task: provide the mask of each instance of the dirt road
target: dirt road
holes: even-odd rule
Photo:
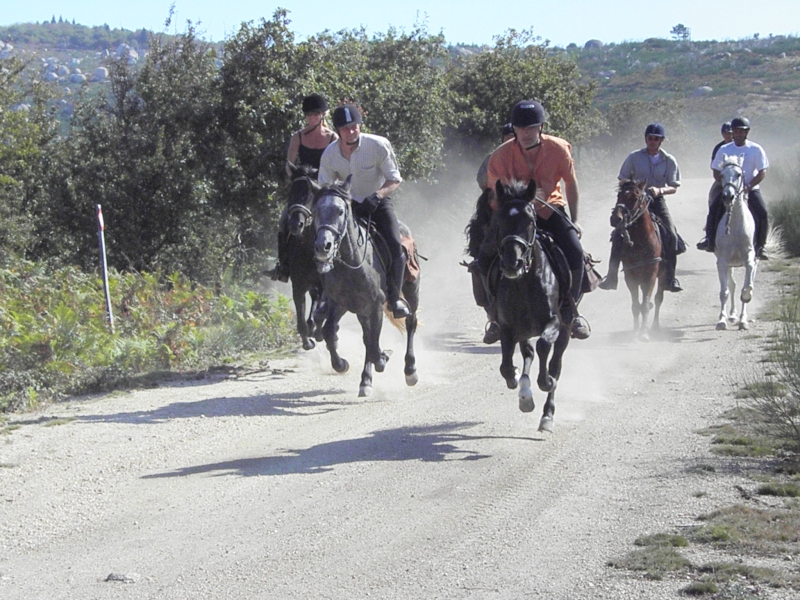
[[[608,560],[633,550],[632,540],[643,534],[680,531],[702,513],[740,500],[734,485],[749,483],[730,471],[712,473],[691,467],[713,463],[708,438],[696,434],[732,405],[731,384],[754,360],[771,325],[756,321],[750,332],[715,332],[718,286],[713,256],[694,250],[704,218],[708,180],[689,180],[668,203],[691,250],[679,259],[678,275],[686,291],[667,296],[662,314],[663,334],[646,344],[632,339],[628,292],[593,292],[581,306],[594,331],[590,340],[571,342],[557,396],[555,434],[536,433],[543,393],[533,414],[519,413],[515,392],[507,390],[499,374],[499,346],[482,346],[483,316],[472,302],[467,271],[457,265],[472,201],[455,204],[448,216],[413,224],[422,250],[430,259],[424,266],[422,326],[418,338],[419,385],[407,388],[402,373],[403,337],[386,326],[382,343],[396,352],[385,373],[376,375],[373,398],[357,399],[358,374],[363,352],[353,316],[343,321],[342,349],[353,366],[347,375],[334,375],[321,348],[234,379],[207,379],[153,389],[78,400],[10,419],[20,426],[0,440],[0,599],[368,598],[521,599],[675,598],[684,581],[654,582],[607,566]],[[582,189],[585,248],[606,260],[613,190],[611,181],[597,189]],[[757,317],[772,275],[760,273],[750,318]]]

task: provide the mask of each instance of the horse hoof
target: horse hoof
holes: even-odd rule
[[[547,377],[537,379],[537,383],[541,391],[549,393],[555,389],[556,383],[556,379],[549,375],[545,376]]]
[[[516,378],[514,377],[515,378],[510,378],[506,379],[506,382],[508,389],[515,390],[518,386],[518,382]]]
[[[306,350],[310,350],[314,349],[316,344],[315,343],[313,339],[312,339],[306,338],[308,339],[303,340],[303,349]]]
[[[341,359],[340,363],[332,363],[332,366],[337,373],[346,373],[349,369],[349,363],[346,359]]]
[[[724,320],[717,322],[716,329],[717,331],[726,330],[727,328],[727,324]]]
[[[739,322],[738,329],[741,330],[749,330],[749,323],[745,320],[743,320]]]
[[[418,383],[419,379],[418,372],[413,372],[415,373],[407,374],[405,376],[406,384],[409,386],[414,386]]]
[[[532,412],[535,408],[535,404],[533,399],[533,395],[529,387],[526,389],[521,389],[519,395],[519,408],[521,412],[526,413]]]
[[[371,396],[372,392],[372,388],[373,389],[371,385],[362,385],[359,389],[359,397],[367,397]]]
[[[541,432],[554,433],[554,422],[553,417],[543,416],[540,421],[538,431]]]

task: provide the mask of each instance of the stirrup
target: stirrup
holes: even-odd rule
[[[573,320],[571,326],[571,337],[577,339],[581,339],[581,340],[589,338],[591,334],[591,328],[587,320],[582,315],[577,315]]]
[[[483,339],[483,343],[488,344],[493,344],[500,340],[500,329],[499,324],[495,321],[489,321],[486,325],[485,331]]]
[[[399,299],[395,301],[390,303],[390,307],[392,312],[393,318],[398,319],[405,318],[411,316],[411,312],[405,300]]]

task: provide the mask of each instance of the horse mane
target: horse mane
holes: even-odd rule
[[[343,182],[339,181],[327,184],[322,184],[318,193],[318,197],[322,197],[324,195],[330,195],[337,196],[343,199],[347,200],[351,199],[349,180]]]
[[[529,201],[533,199],[536,187],[532,180],[530,183],[518,180],[512,180],[505,184],[498,180],[496,187],[497,197],[498,203],[502,205],[508,202],[516,200],[524,200]]]
[[[617,188],[617,192],[625,192],[630,190],[633,188],[638,188],[642,182],[637,181],[632,178],[626,179],[619,180]]]
[[[738,155],[733,155],[723,154],[722,162],[721,166],[723,170],[726,166],[734,165],[741,168],[742,164],[742,157]]]

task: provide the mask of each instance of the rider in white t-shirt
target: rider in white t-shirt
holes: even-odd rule
[[[769,258],[765,251],[765,247],[768,230],[768,213],[759,186],[765,177],[769,162],[764,149],[758,144],[747,139],[750,128],[749,119],[738,116],[731,121],[734,141],[721,147],[717,152],[711,164],[716,180],[720,178],[722,166],[725,156],[740,156],[743,160],[742,169],[745,187],[748,194],[748,206],[755,220],[754,245],[758,259],[765,260]],[[721,201],[721,194],[718,194],[710,207],[706,225],[706,238],[697,244],[698,249],[714,252],[716,229],[724,213],[724,208]]]

